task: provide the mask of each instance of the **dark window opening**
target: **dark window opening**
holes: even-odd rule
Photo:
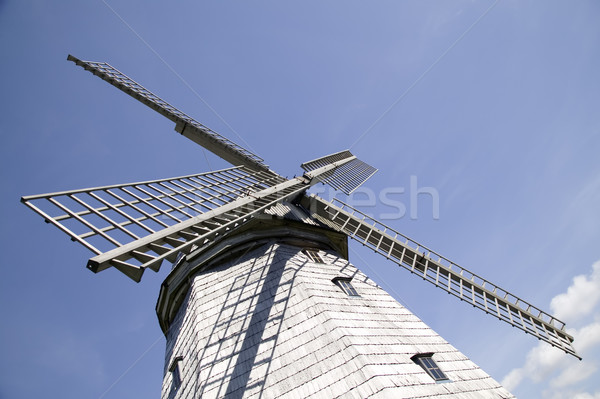
[[[325,263],[322,257],[319,255],[318,250],[314,249],[306,249],[303,251],[312,262],[319,263]]]
[[[173,399],[181,386],[182,382],[181,375],[181,363],[183,359],[182,355],[178,357],[174,358],[169,368],[169,372],[172,374],[172,379],[171,388],[169,394],[169,399]]]
[[[332,280],[334,284],[335,284],[345,293],[349,296],[359,296],[358,292],[356,290],[352,285],[351,282],[351,278],[339,277],[337,277]]]
[[[418,354],[411,357],[411,360],[420,366],[429,375],[436,381],[449,381],[449,379],[443,372],[439,367],[433,358],[433,353],[425,353],[423,354]]]

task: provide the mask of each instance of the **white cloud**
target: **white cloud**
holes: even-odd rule
[[[526,379],[536,383],[544,382],[544,386],[552,386],[552,392],[547,396],[556,399],[570,398],[585,399],[600,399],[600,393],[577,392],[578,384],[588,379],[597,372],[598,368],[591,350],[600,344],[600,313],[598,307],[600,300],[600,261],[593,263],[590,275],[579,275],[573,278],[572,284],[568,287],[567,291],[554,297],[551,302],[551,307],[556,317],[563,320],[572,322],[577,321],[581,322],[582,327],[568,331],[575,339],[575,347],[584,360],[579,361],[572,357],[568,356],[558,349],[542,343],[530,350],[526,357],[525,364],[510,371],[502,380],[502,384],[509,390],[514,390]]]
[[[511,391],[517,387],[521,382],[525,376],[523,368],[517,368],[510,371],[503,379],[501,383],[507,390]]]
[[[577,331],[575,331],[573,335],[575,339],[575,346],[577,350],[583,353],[587,351],[600,343],[600,322],[595,322],[585,326]]]
[[[511,370],[502,380],[502,384],[509,390],[516,388],[525,377],[535,382],[539,382],[547,378],[565,362],[565,353],[558,349],[550,346],[545,343],[541,343],[527,353],[526,362],[522,367]],[[568,363],[576,362],[577,360],[569,358]]]
[[[600,399],[600,392],[597,392],[593,394],[587,393],[576,393],[573,397],[572,395],[572,399]]]
[[[549,392],[544,395],[545,398],[552,399],[600,399],[600,392],[591,393],[574,391],[552,391],[554,392]]]
[[[588,378],[597,371],[597,367],[595,365],[588,362],[580,362],[563,370],[560,375],[551,381],[551,386],[555,388],[561,388],[573,385]]]
[[[591,313],[600,300],[600,260],[592,265],[592,272],[589,276],[583,275],[574,276],[572,283],[566,292],[556,296],[552,299],[550,306],[554,315],[559,319],[572,322],[577,321]]]

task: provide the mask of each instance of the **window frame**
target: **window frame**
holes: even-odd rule
[[[360,297],[355,287],[351,284],[352,278],[348,277],[336,277],[332,279],[332,282],[340,288],[347,296],[356,297]]]
[[[181,363],[183,359],[183,356],[176,356],[173,360],[168,370],[172,376],[171,388],[169,394],[168,398],[174,398],[180,388],[182,384]]]
[[[443,372],[433,357],[434,353],[420,353],[422,354],[417,354],[411,357],[411,359],[414,363],[418,365],[434,380],[441,383],[451,381],[447,375]]]
[[[303,251],[306,256],[308,257],[311,262],[316,263],[324,264],[326,263],[323,258],[319,253],[319,250],[314,248],[305,248]]]

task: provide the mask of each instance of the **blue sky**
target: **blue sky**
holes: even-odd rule
[[[472,1],[397,1],[219,2],[9,1],[0,1],[0,45],[2,57],[0,131],[2,221],[0,231],[3,254],[0,288],[4,320],[0,327],[0,398],[58,397],[65,398],[159,398],[165,344],[154,311],[159,286],[168,269],[148,274],[136,285],[112,269],[95,275],[84,268],[90,254],[18,202],[23,195],[183,175],[228,166],[174,132],[172,123],[65,59],[69,53],[83,59],[109,62],[169,102],[221,134],[261,155],[274,170],[289,176],[300,173],[299,163],[347,148],[380,170],[351,201],[362,203],[386,190],[407,211],[385,223],[542,308],[559,314],[575,334],[584,362],[553,353],[525,334],[475,310],[352,243],[351,260],[496,379],[505,382],[517,396],[531,398],[600,397],[600,227],[600,27],[598,2]],[[411,177],[419,189],[430,188],[439,195],[439,217],[434,217],[433,196],[419,193],[411,207]],[[360,208],[378,217],[402,210],[379,202]]]

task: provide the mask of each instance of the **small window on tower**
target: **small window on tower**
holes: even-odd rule
[[[314,249],[306,249],[303,251],[312,262],[319,263],[325,263],[323,259],[319,254],[318,250]]]
[[[442,371],[437,364],[433,358],[433,353],[424,353],[422,354],[418,354],[411,357],[411,360],[420,366],[436,381],[440,382],[449,381],[449,379]]]
[[[169,399],[174,398],[176,394],[181,386],[182,382],[181,377],[181,365],[183,358],[182,356],[178,356],[174,358],[169,368],[169,373],[170,371],[172,375],[172,379],[171,388],[169,394]]]
[[[331,281],[335,284],[345,293],[349,296],[359,296],[359,295],[356,290],[352,285],[351,282],[351,278],[343,277],[336,277]]]

